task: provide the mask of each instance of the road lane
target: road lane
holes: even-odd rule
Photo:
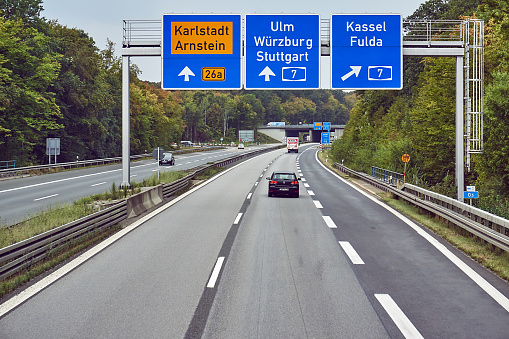
[[[182,338],[186,332],[202,293],[208,281],[223,242],[250,190],[267,163],[285,150],[277,150],[249,160],[211,182],[196,192],[176,201],[171,206],[133,230],[63,277],[28,300],[0,319],[0,338],[99,338],[106,337],[129,338]]]
[[[446,250],[454,256],[454,259],[471,268],[506,296],[509,296],[509,285],[421,226],[412,227],[380,205],[371,200],[323,169],[315,158],[316,151],[310,150],[300,155],[299,163],[307,182],[323,206],[322,213],[331,217],[337,226],[333,231],[338,241],[348,241],[365,263],[364,265],[354,265],[353,268],[367,295],[391,336],[402,337],[401,331],[375,296],[379,294],[390,296],[424,338],[478,338],[482,337],[499,338],[507,337],[509,329],[509,313],[495,300],[444,254]],[[420,234],[434,238],[444,251],[440,251]]]

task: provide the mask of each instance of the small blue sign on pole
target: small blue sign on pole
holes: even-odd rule
[[[242,58],[241,53],[241,15],[233,14],[208,14],[204,15],[192,14],[165,14],[162,18],[162,80],[161,85],[162,89],[238,89],[242,88],[241,73]]]
[[[331,84],[333,89],[402,89],[403,83],[402,18],[400,14],[338,14],[331,17]]]
[[[320,16],[316,14],[247,14],[245,18],[245,89],[320,89]]]
[[[330,133],[328,132],[322,132],[321,135],[321,144],[330,144]]]
[[[464,199],[475,199],[479,198],[479,192],[477,191],[465,191],[464,194]]]

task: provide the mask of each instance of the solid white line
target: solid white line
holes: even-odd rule
[[[423,338],[423,337],[410,321],[399,307],[394,301],[388,294],[375,294],[375,296],[386,311],[403,334],[405,338]]]
[[[157,209],[136,221],[130,225],[106,239],[97,245],[76,258],[53,273],[42,279],[0,305],[0,318],[13,309],[32,297],[94,256],[121,238],[163,211],[171,207],[193,193],[234,169],[265,154],[261,154],[235,165],[228,169],[219,173],[169,202],[169,203]],[[72,179],[64,179],[58,181],[66,181]],[[82,177],[92,176],[98,174],[87,175]],[[109,171],[109,172],[120,171],[120,170]],[[39,186],[43,184],[32,185]]]
[[[207,285],[207,288],[214,288],[216,282],[223,264],[225,257],[219,257],[217,260],[211,276],[209,281]]]
[[[352,263],[357,265],[361,265],[365,264],[361,258],[350,243],[345,241],[339,241],[339,243],[352,262]]]
[[[249,193],[247,197],[248,200],[251,199],[252,193]]]
[[[102,182],[100,183],[99,183],[91,185],[91,187],[93,187],[105,184],[108,182]]]
[[[376,199],[371,195],[367,193],[362,189],[355,186],[355,185],[344,179],[329,169],[318,160],[316,152],[315,155],[315,160],[326,170],[343,182],[392,213],[397,217],[404,222],[425,239],[440,252],[462,271],[497,302],[509,313],[509,299],[505,296],[455,255],[437,240],[418,226],[411,220],[389,206]]]
[[[238,213],[238,214],[234,222],[234,224],[238,224],[239,223],[241,218],[243,214],[244,213]]]
[[[304,183],[304,187],[309,188],[310,186],[308,183]]]
[[[322,216],[324,220],[329,228],[337,228],[336,224],[334,222],[330,216]]]
[[[51,195],[35,199],[32,201],[38,201],[54,197],[60,195],[58,194],[55,194]]]
[[[316,208],[322,209],[323,208],[322,204],[318,201],[317,200],[313,200],[314,205],[315,203]]]
[[[311,190],[309,190],[307,191],[310,196],[314,196],[315,195],[313,191]]]

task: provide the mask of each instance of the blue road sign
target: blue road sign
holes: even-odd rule
[[[400,14],[338,14],[332,15],[331,24],[331,84],[333,89],[401,89],[403,85],[403,78],[402,19]]]
[[[301,14],[297,15],[285,14],[274,15],[254,14],[247,14],[245,19],[245,89],[315,89],[320,88],[320,18],[318,14]]]
[[[475,199],[479,198],[479,192],[477,191],[464,191],[464,199]]]
[[[330,131],[331,129],[331,123],[329,122],[323,122],[322,125],[322,130],[325,130]]]
[[[330,144],[330,133],[328,132],[322,132],[321,135],[321,144]]]
[[[165,14],[162,18],[162,89],[238,89],[242,88],[241,75],[241,15],[224,15],[216,14],[198,15],[188,14]]]

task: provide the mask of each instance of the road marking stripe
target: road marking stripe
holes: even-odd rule
[[[58,194],[55,194],[51,195],[35,199],[32,201],[38,201],[54,197],[60,195]]]
[[[238,224],[243,214],[244,213],[238,213],[238,214],[234,222],[234,224]]]
[[[259,181],[255,182],[255,186],[257,186],[259,182],[257,182]]]
[[[316,208],[320,208],[319,209],[323,208],[322,204],[318,201],[317,200],[313,200],[314,205],[315,203]]]
[[[219,257],[217,260],[211,276],[209,281],[207,285],[207,288],[214,288],[221,269],[224,261],[225,257]]]
[[[336,224],[334,222],[330,216],[322,216],[324,220],[329,228],[337,228]]]
[[[102,182],[100,183],[99,183],[91,185],[91,187],[93,187],[105,184],[108,182]]]
[[[471,268],[437,240],[418,226],[411,220],[389,206],[379,201],[372,196],[335,173],[329,169],[319,161],[316,152],[315,159],[324,169],[328,171],[337,178],[374,202],[378,204],[392,213],[397,217],[404,222],[426,240],[447,258],[471,279],[481,288],[497,302],[509,313],[509,299],[506,297],[492,285]]]
[[[361,258],[350,243],[346,241],[339,241],[339,243],[354,265],[363,265],[365,264]]]
[[[252,193],[249,193],[247,197],[248,200],[251,199]]]
[[[310,186],[308,183],[304,183],[304,187],[309,188]]]
[[[305,178],[301,178],[301,181],[305,182],[307,180]]]
[[[313,191],[311,190],[309,190],[307,191],[310,196],[314,196],[315,195]]]
[[[299,173],[299,176],[302,176],[300,177],[304,176],[303,173]]]
[[[130,178],[135,177],[138,175],[136,174],[132,174],[134,175],[130,175]]]
[[[386,311],[403,334],[405,338],[423,338],[423,337],[410,321],[399,307],[394,301],[388,294],[375,294],[375,296]]]

